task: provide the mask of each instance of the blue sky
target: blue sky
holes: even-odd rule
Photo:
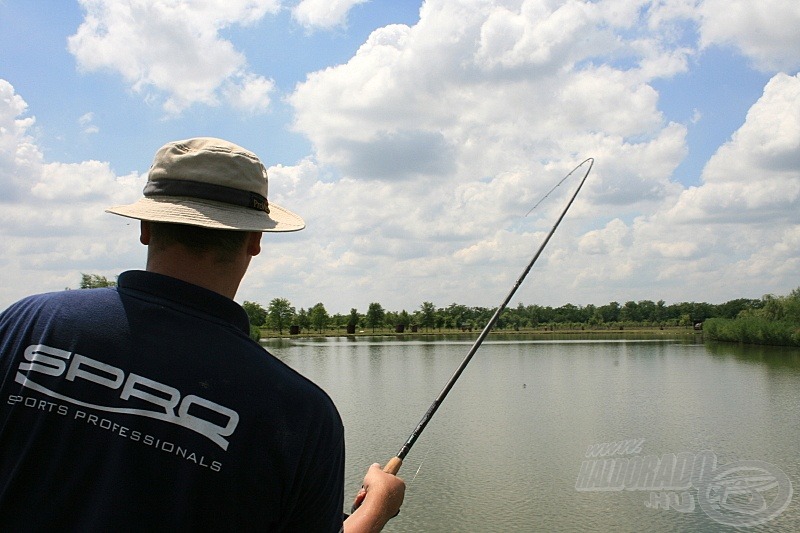
[[[424,301],[493,307],[502,299],[536,248],[565,198],[557,195],[530,217],[522,216],[554,183],[587,156],[597,160],[587,186],[514,302],[554,305],[640,300],[723,302],[735,298],[787,293],[800,285],[800,35],[800,4],[791,0],[717,0],[481,1],[231,0],[199,4],[181,0],[0,2],[0,195],[2,227],[0,308],[29,293],[76,287],[82,271],[114,276],[122,270],[143,267],[145,254],[134,222],[103,213],[104,207],[138,198],[154,151],[166,141],[203,135],[227,138],[260,154],[270,173],[270,199],[303,215],[309,226],[298,234],[265,236],[265,252],[255,261],[236,298],[267,304],[274,297],[288,298],[298,309],[323,302],[330,312],[364,311],[375,300],[391,310],[414,310]]]

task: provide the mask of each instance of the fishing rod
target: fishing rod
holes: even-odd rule
[[[448,382],[430,406],[414,430],[400,449],[396,456],[389,460],[383,470],[384,472],[396,475],[400,468],[404,459],[452,388],[493,327],[515,293],[521,285],[546,246],[577,196],[590,172],[594,162],[594,158],[587,158],[574,168],[545,195],[544,199],[570,176],[588,162],[588,167],[577,188],[531,260],[521,274],[504,300],[494,313]]]

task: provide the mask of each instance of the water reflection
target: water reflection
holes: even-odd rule
[[[800,349],[789,347],[747,345],[732,343],[707,342],[706,346],[707,352],[714,356],[723,358],[732,357],[741,362],[765,365],[771,368],[777,368],[795,371],[800,371]]]

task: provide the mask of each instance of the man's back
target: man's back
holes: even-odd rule
[[[64,530],[120,529],[273,530],[336,531],[341,522],[344,449],[342,423],[330,399],[317,387],[281,363],[248,338],[247,316],[237,304],[221,295],[175,279],[146,272],[128,272],[120,276],[118,289],[93,289],[30,297],[0,316],[0,376],[3,394],[0,420],[0,524],[29,531],[57,524]]]

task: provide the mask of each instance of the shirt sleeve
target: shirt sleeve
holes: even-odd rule
[[[290,531],[327,532],[336,533],[340,532],[343,524],[345,451],[344,430],[338,413],[331,403],[325,421],[319,420],[318,432],[315,436],[316,443],[308,448],[310,458],[304,469],[299,501],[293,513],[292,523],[288,525]]]

